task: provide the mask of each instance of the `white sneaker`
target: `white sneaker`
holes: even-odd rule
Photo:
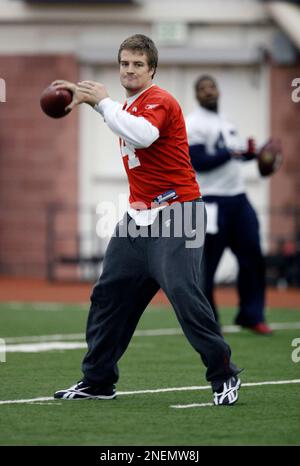
[[[238,391],[241,385],[240,379],[236,376],[232,376],[225,382],[213,393],[214,397],[214,405],[233,405],[238,399]]]
[[[90,386],[83,381],[79,381],[78,383],[74,385],[67,389],[63,389],[55,392],[54,398],[59,399],[71,400],[86,399],[91,399],[110,400],[116,398],[116,393],[114,385],[109,387],[104,388],[102,387]]]

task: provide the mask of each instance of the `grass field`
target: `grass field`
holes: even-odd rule
[[[290,323],[290,329],[276,330],[272,337],[258,336],[247,331],[225,334],[226,339],[232,347],[233,359],[239,367],[246,368],[242,374],[242,383],[254,384],[242,387],[239,402],[233,407],[199,406],[179,409],[172,406],[180,405],[212,403],[211,389],[187,389],[191,387],[208,386],[205,377],[205,369],[198,356],[178,330],[178,323],[169,308],[149,307],[140,322],[138,335],[134,337],[126,353],[120,362],[120,380],[117,388],[120,394],[115,401],[57,401],[49,399],[55,390],[69,386],[81,378],[80,365],[85,348],[29,352],[20,352],[17,345],[52,341],[85,343],[82,334],[85,327],[87,307],[46,304],[1,304],[0,306],[0,337],[6,340],[7,349],[6,362],[0,363],[1,378],[0,393],[0,445],[150,445],[190,446],[213,445],[300,445],[300,364],[292,361],[292,339],[300,337],[300,310],[275,309],[268,312],[268,321],[274,323]],[[222,325],[232,324],[233,311],[229,309],[222,309]],[[255,385],[257,383],[272,381],[290,381],[296,379],[298,383]],[[3,404],[2,401],[29,400],[41,397],[47,399],[28,402]],[[145,335],[141,332],[147,330],[161,329],[162,335]],[[126,393],[158,389],[155,393]],[[183,390],[158,391],[178,387]],[[45,338],[22,338],[27,337],[49,336]],[[170,335],[166,329],[176,329]]]

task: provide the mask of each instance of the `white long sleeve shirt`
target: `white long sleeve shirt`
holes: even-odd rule
[[[97,112],[101,114],[109,128],[118,136],[135,148],[148,148],[155,140],[159,138],[159,130],[147,120],[143,117],[139,117],[129,114],[126,110],[145,90],[127,99],[125,108],[118,102],[114,101],[108,97],[100,101],[94,108]],[[149,210],[144,210],[138,211],[129,206],[128,211],[129,215],[134,219],[137,225],[142,226],[150,225],[154,222],[158,212],[165,207],[160,207]]]
[[[159,136],[159,130],[147,120],[143,117],[137,117],[128,113],[119,102],[114,101],[108,97],[101,101],[94,107],[96,111],[102,115],[109,128],[117,135],[130,144],[135,148],[148,148]],[[142,93],[142,92],[127,99],[127,103],[125,108],[129,107]]]
[[[207,153],[213,156],[217,143],[222,139],[224,146],[233,151],[242,151],[246,150],[246,142],[241,140],[238,134],[236,127],[225,117],[221,114],[210,111],[200,106],[197,109],[186,117],[186,123],[189,145],[203,144],[205,146]],[[201,188],[202,195],[233,196],[245,192],[244,180],[242,173],[241,161],[231,159],[218,167],[206,172],[197,173],[197,178]]]

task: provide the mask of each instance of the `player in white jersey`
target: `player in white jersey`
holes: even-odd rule
[[[219,92],[216,81],[213,77],[204,75],[198,78],[195,85],[196,97],[199,105],[195,111],[187,116],[186,121],[191,160],[200,184],[207,211],[208,221],[204,252],[204,291],[213,308],[216,318],[218,314],[213,295],[214,283],[214,275],[225,248],[229,247],[236,257],[239,265],[238,281],[237,285],[240,299],[238,313],[235,319],[236,324],[249,328],[255,332],[264,335],[271,334],[271,329],[265,322],[264,315],[265,293],[265,278],[264,261],[261,250],[259,235],[259,226],[256,214],[246,195],[241,169],[241,165],[244,161],[251,160],[256,156],[254,142],[250,139],[246,144],[239,137],[236,127],[219,112],[218,106]]]

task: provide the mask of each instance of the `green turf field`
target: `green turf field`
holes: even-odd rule
[[[300,445],[300,383],[254,385],[241,387],[239,403],[232,407],[195,407],[178,409],[171,406],[193,404],[212,403],[211,389],[186,390],[190,387],[207,386],[204,366],[183,335],[178,334],[168,335],[166,329],[178,329],[178,324],[172,311],[167,308],[152,307],[147,309],[139,325],[139,331],[149,329],[160,329],[163,335],[138,335],[134,337],[128,350],[120,362],[120,379],[117,389],[121,394],[114,401],[57,401],[51,400],[4,404],[1,401],[51,397],[55,390],[69,386],[81,378],[80,363],[85,352],[84,348],[35,352],[6,352],[6,362],[0,362],[1,379],[0,394],[0,445],[150,445],[188,446],[194,445]],[[233,359],[239,367],[245,367],[241,380],[243,384],[271,381],[300,380],[300,364],[292,361],[292,340],[300,337],[300,310],[277,309],[268,312],[269,323],[289,323],[296,328],[275,331],[272,337],[257,336],[245,330],[238,333],[227,333],[225,337],[232,347]],[[0,304],[0,338],[6,339],[6,346],[31,343],[20,337],[48,336],[50,341],[85,342],[80,334],[84,331],[87,313],[86,308],[82,306],[4,304]],[[181,391],[129,394],[125,392],[170,388],[183,387]],[[233,310],[222,309],[222,325],[232,323]]]

